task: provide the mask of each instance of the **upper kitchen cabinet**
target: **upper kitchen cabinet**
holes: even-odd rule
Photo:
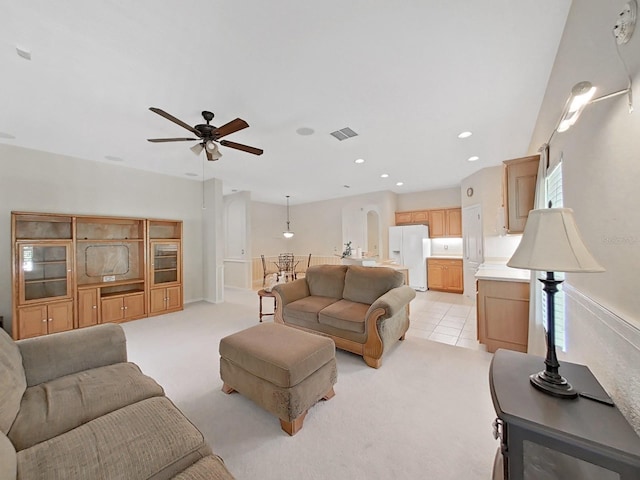
[[[462,227],[461,208],[451,208],[447,209],[429,210],[429,234],[430,238],[450,237],[462,237]]]
[[[540,156],[535,155],[527,157],[504,161],[503,196],[503,202],[505,210],[505,226],[508,233],[523,233],[529,211],[534,208],[535,191],[536,185],[538,168]]]
[[[395,217],[396,225],[412,225],[421,224],[429,226],[429,238],[450,237],[462,237],[462,227],[461,208],[457,208],[453,208],[426,210],[396,212]]]
[[[395,212],[395,222],[397,226],[403,225],[407,225],[422,224],[427,225],[429,222],[429,210],[420,210],[416,211]]]

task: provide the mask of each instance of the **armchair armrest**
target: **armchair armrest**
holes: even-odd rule
[[[278,307],[282,306],[283,307],[287,304],[310,295],[306,280],[301,278],[287,283],[275,285],[272,290],[277,297],[278,303]]]
[[[285,323],[283,313],[284,308],[287,304],[308,296],[310,295],[309,289],[306,279],[302,278],[288,283],[280,284],[275,285],[272,290],[276,298],[276,309],[274,317],[274,321],[278,323]]]
[[[405,309],[410,302],[416,297],[415,291],[410,287],[406,285],[403,285],[392,289],[377,299],[370,307],[366,315],[367,319],[377,309],[384,309],[385,313],[378,317],[383,319],[391,317],[398,313],[400,310]]]
[[[63,376],[98,367],[127,361],[126,342],[124,332],[121,326],[116,324],[105,324],[96,326],[16,341],[21,353],[28,386],[33,386]]]

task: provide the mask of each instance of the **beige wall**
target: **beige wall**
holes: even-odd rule
[[[7,319],[11,318],[11,306],[10,211],[27,211],[178,219],[184,221],[184,287],[185,301],[203,298],[202,237],[202,188],[198,182],[98,162],[94,162],[6,145],[0,143],[0,315]]]
[[[482,208],[482,215],[484,242],[484,254],[485,260],[498,259],[502,260],[510,258],[520,241],[522,235],[506,235],[504,231],[504,225],[502,185],[503,166],[496,166],[482,169],[462,180],[461,185],[462,198],[461,202],[463,208],[469,206],[480,204]],[[469,187],[475,191],[472,196],[468,197],[466,192]]]
[[[449,188],[420,192],[409,193],[397,195],[397,211],[405,211],[425,209],[430,209],[448,207],[457,207],[461,205],[460,191],[460,187],[453,187]]]
[[[555,135],[550,144],[551,157],[554,162],[563,156],[564,204],[574,209],[577,222],[585,242],[607,271],[600,274],[568,274],[566,283],[576,291],[567,305],[567,359],[587,364],[613,396],[618,405],[640,433],[640,298],[637,281],[640,270],[640,215],[637,211],[640,195],[640,101],[636,100],[636,112],[629,115],[625,97],[617,97],[589,105],[577,122],[569,131]],[[611,30],[625,2],[603,2],[599,0],[584,0],[573,3],[530,147],[532,154],[549,138],[560,116],[572,86],[579,81],[589,80],[598,88],[596,96],[604,95],[628,86],[624,68],[617,56]],[[620,47],[620,54],[626,61],[635,83],[634,97],[640,100],[640,33],[637,29],[629,44]],[[583,298],[585,306],[579,306],[575,298]]]

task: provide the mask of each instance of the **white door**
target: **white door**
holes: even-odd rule
[[[475,298],[476,283],[475,282],[475,274],[480,264],[484,262],[483,249],[483,235],[482,212],[481,205],[477,204],[462,209],[463,254],[464,278],[464,295],[470,298]]]

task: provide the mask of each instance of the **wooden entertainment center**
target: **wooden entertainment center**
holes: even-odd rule
[[[181,310],[183,306],[182,253],[182,221],[98,216],[12,212],[12,265],[13,339],[26,338],[103,323],[126,321]]]

